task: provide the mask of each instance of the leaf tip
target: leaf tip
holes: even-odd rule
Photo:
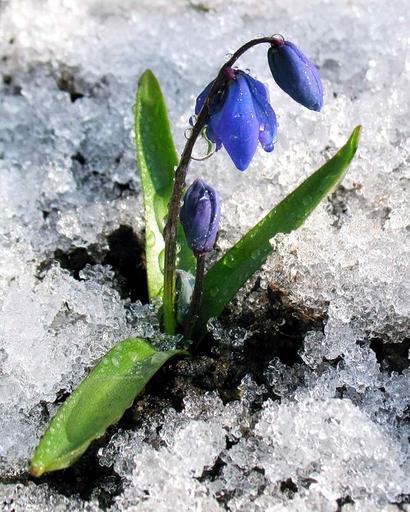
[[[149,85],[151,81],[157,81],[155,76],[151,69],[147,68],[140,76],[138,80],[138,86],[140,87],[145,85]]]
[[[350,145],[353,155],[354,155],[358,147],[359,141],[361,134],[363,128],[362,125],[357,125],[354,129],[350,137],[349,141]]]
[[[139,102],[138,98],[140,98],[140,101],[149,105],[154,105],[158,100],[158,96],[160,93],[160,88],[159,83],[154,73],[150,69],[146,69],[141,75],[138,80],[137,95],[137,105]]]
[[[32,460],[30,463],[28,470],[29,472],[32,476],[37,478],[43,475],[45,471],[45,468],[43,464]]]

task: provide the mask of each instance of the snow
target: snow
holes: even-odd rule
[[[0,495],[5,511],[139,510],[328,511],[407,510],[410,492],[409,435],[410,374],[408,361],[409,313],[409,130],[409,70],[407,3],[401,0],[288,2],[241,0],[171,1],[35,0],[3,0],[0,4],[0,205]],[[217,251],[224,251],[281,198],[324,162],[346,139],[356,123],[364,126],[359,152],[341,187],[313,213],[300,231],[274,239],[274,253],[233,303],[229,316],[210,324],[217,346],[192,360],[174,363],[161,390],[150,390],[136,405],[134,425],[113,430],[94,456],[96,465],[120,479],[121,489],[107,491],[111,498],[105,505],[99,497],[103,484],[98,480],[92,493],[62,492],[51,476],[41,483],[23,480],[27,461],[61,397],[73,389],[107,349],[131,334],[153,338],[159,333],[155,307],[141,304],[138,283],[132,297],[124,291],[124,273],[113,259],[113,232],[120,244],[132,241],[136,256],[142,241],[142,201],[134,157],[132,107],[138,76],[148,67],[158,76],[168,103],[177,148],[181,151],[196,95],[210,81],[227,55],[251,37],[279,32],[294,42],[319,66],[325,84],[325,106],[320,114],[302,108],[276,87],[268,69],[265,48],[252,49],[239,63],[268,85],[279,123],[278,143],[272,155],[259,150],[247,173],[238,173],[223,150],[204,162],[193,162],[189,180],[200,175],[218,190],[223,200],[222,225]],[[298,327],[294,344],[289,337],[289,354],[266,346],[266,338],[275,344],[292,318]],[[280,313],[271,298],[273,290],[282,302]],[[244,312],[251,312],[255,321],[244,322]]]

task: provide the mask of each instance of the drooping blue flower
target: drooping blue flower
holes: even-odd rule
[[[323,105],[323,88],[319,72],[317,68],[294,44],[289,41],[284,40],[282,36],[276,36],[274,42],[268,51],[268,62],[274,79],[279,86],[296,101],[309,109],[316,111],[320,111]]]
[[[207,136],[216,146],[217,151],[224,146],[237,168],[242,171],[246,170],[254,155],[259,142],[266,152],[272,151],[276,140],[277,130],[277,123],[276,116],[270,104],[269,95],[266,86],[243,71],[227,68],[226,72],[227,82],[224,90],[219,92],[210,105],[210,113],[208,117],[206,130]],[[201,93],[198,97],[196,103],[195,113],[199,114],[213,84],[212,81]]]
[[[220,217],[220,201],[217,192],[210,186],[200,179],[196,179],[187,190],[184,197],[184,201],[180,211],[180,220],[184,230],[188,244],[196,256],[213,250],[219,225]]]

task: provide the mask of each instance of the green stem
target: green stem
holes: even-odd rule
[[[168,208],[168,215],[166,225],[164,229],[165,249],[164,276],[163,309],[163,326],[166,333],[171,334],[175,334],[176,330],[175,309],[176,254],[176,240],[177,224],[180,208],[181,199],[185,186],[186,177],[194,146],[197,139],[205,125],[209,114],[209,109],[213,98],[223,87],[227,81],[225,70],[230,67],[232,67],[238,58],[249,49],[256,45],[263,43],[275,44],[275,39],[272,37],[264,37],[249,41],[236,51],[232,56],[221,68],[214,82],[207,99],[204,104],[192,129],[191,135],[187,141],[178,166],[176,170],[172,195]]]

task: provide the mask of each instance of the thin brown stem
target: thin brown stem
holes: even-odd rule
[[[206,254],[202,254],[197,256],[197,263],[195,279],[195,283],[190,306],[187,316],[187,320],[185,326],[184,335],[186,339],[190,339],[192,335],[195,325],[197,321],[202,297],[203,287],[203,283],[205,268],[205,264]]]
[[[169,204],[167,222],[164,229],[165,249],[164,276],[163,311],[164,316],[163,321],[165,331],[169,334],[174,334],[176,330],[176,325],[174,308],[175,298],[176,254],[176,241],[177,223],[182,195],[184,190],[186,177],[194,146],[197,139],[205,125],[209,114],[210,106],[214,97],[223,87],[227,80],[225,72],[226,69],[233,66],[237,59],[253,46],[264,43],[274,44],[276,40],[272,37],[263,37],[249,41],[237,50],[225,64],[221,68],[214,82],[207,99],[204,104],[192,129],[191,135],[187,141],[181,156],[179,164],[175,172],[175,177],[172,195]]]

